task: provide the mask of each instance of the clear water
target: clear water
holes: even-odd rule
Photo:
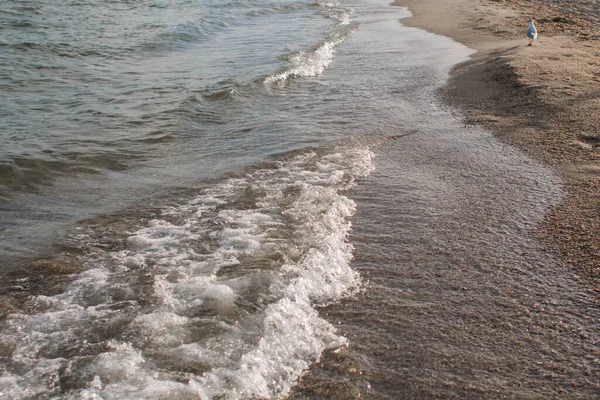
[[[449,397],[465,397],[473,387],[487,395],[527,397],[558,394],[565,380],[556,379],[546,392],[527,391],[556,365],[584,365],[579,375],[570,377],[584,397],[595,390],[593,357],[580,361],[597,344],[597,309],[565,267],[544,253],[531,236],[539,217],[560,199],[560,185],[550,172],[481,131],[464,127],[459,118],[438,105],[435,91],[446,79],[451,66],[466,59],[472,51],[446,38],[404,27],[397,21],[410,13],[374,0],[333,2],[295,1],[141,1],[0,1],[0,95],[4,106],[0,112],[0,259],[1,277],[0,398],[235,398],[344,397],[346,387],[373,398],[434,397],[441,386]],[[466,304],[471,316],[497,315],[489,300],[509,311],[495,316],[507,327],[517,311],[539,303],[554,310],[552,320],[572,321],[577,330],[546,330],[544,346],[498,346],[497,360],[519,351],[526,366],[546,354],[552,361],[522,382],[505,372],[516,369],[480,355],[508,331],[500,329],[466,329],[450,317],[457,304]],[[351,374],[338,378],[332,356],[361,359],[361,380]],[[545,328],[549,320],[525,319],[532,327]],[[470,370],[445,360],[457,358],[473,366]],[[547,267],[550,280],[536,278]],[[539,353],[548,347],[572,350]],[[554,293],[550,303],[541,300],[548,291]],[[416,314],[405,310],[441,310]],[[460,340],[446,334],[449,325]],[[513,333],[516,344],[527,339]]]
[[[152,196],[164,188],[181,187],[212,179],[280,153],[344,136],[338,131],[322,132],[318,120],[311,120],[310,88],[295,90],[285,87],[295,77],[319,75],[331,61],[335,48],[358,27],[349,18],[350,8],[310,1],[232,2],[165,1],[119,2],[34,2],[3,2],[2,69],[2,128],[0,162],[3,234],[2,252],[8,256],[26,253],[47,242],[59,224],[122,208],[141,196]],[[33,228],[23,221],[36,221]],[[298,116],[307,107],[308,115]],[[306,119],[312,125],[301,124]]]

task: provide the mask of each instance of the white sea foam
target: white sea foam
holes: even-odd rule
[[[280,83],[294,77],[311,77],[321,75],[331,63],[333,61],[336,47],[353,34],[354,30],[358,29],[358,24],[352,24],[350,18],[353,12],[352,9],[341,7],[339,2],[330,2],[318,3],[322,8],[323,15],[336,21],[328,30],[326,39],[310,51],[299,51],[288,54],[287,59],[290,66],[283,71],[270,75],[265,78],[264,82],[268,84],[273,83]]]
[[[172,206],[127,237],[125,250],[98,254],[84,262],[91,268],[77,276],[64,293],[54,296],[39,296],[36,300],[39,313],[30,315],[14,314],[7,319],[0,345],[11,350],[11,370],[2,370],[0,381],[12,398],[59,394],[61,377],[77,380],[84,386],[60,395],[69,398],[159,398],[164,395],[179,396],[242,398],[252,397],[281,398],[324,349],[343,345],[347,340],[337,334],[334,327],[318,315],[313,305],[336,301],[355,290],[360,278],[350,266],[352,247],[347,241],[351,217],[355,210],[354,202],[339,192],[355,185],[355,179],[370,174],[372,153],[367,149],[339,149],[333,153],[322,155],[306,152],[275,163],[274,167],[254,170],[243,177],[230,179],[206,189],[198,196],[179,206]]]
[[[322,74],[332,61],[334,56],[334,49],[335,45],[333,43],[325,42],[315,50],[311,52],[299,52],[288,55],[288,61],[291,65],[291,67],[284,71],[267,77],[264,83],[270,83],[284,81],[291,77],[310,77]]]

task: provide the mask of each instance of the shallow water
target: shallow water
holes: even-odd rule
[[[291,398],[370,398],[374,399],[483,398],[559,399],[595,398],[599,392],[598,374],[600,370],[598,323],[600,319],[597,296],[564,264],[553,258],[535,239],[535,228],[545,212],[560,196],[556,180],[548,171],[516,152],[499,144],[487,133],[450,125],[431,127],[413,135],[384,143],[376,153],[375,171],[350,194],[356,200],[358,209],[350,238],[356,244],[354,266],[366,283],[361,294],[340,304],[322,309],[321,313],[349,339],[349,347],[337,353],[328,353],[318,365],[314,366]],[[431,140],[418,140],[425,135]]]
[[[353,266],[361,275],[364,285],[359,294],[336,305],[321,308],[319,312],[350,340],[347,347],[328,352],[309,371],[289,399],[328,398],[409,399],[450,398],[455,399],[504,398],[536,399],[545,398],[595,398],[600,391],[599,312],[597,296],[574,273],[569,266],[554,258],[536,239],[536,228],[546,212],[559,202],[562,196],[559,179],[548,170],[514,149],[499,142],[488,132],[462,124],[460,117],[434,100],[419,110],[428,118],[416,123],[414,130],[401,130],[375,148],[374,171],[347,194],[358,203],[350,240],[355,246]],[[432,93],[422,89],[420,94],[426,97]]]
[[[185,187],[221,177],[274,155],[341,137],[340,132],[317,129],[320,115],[298,115],[311,99],[325,94],[284,87],[293,77],[311,77],[321,74],[331,61],[336,47],[359,26],[349,19],[352,11],[334,2],[321,4],[306,0],[261,2],[248,0],[227,2],[183,0],[124,2],[64,1],[20,1],[0,3],[3,20],[0,95],[5,107],[0,115],[0,147],[1,265],[6,268],[7,260],[36,254],[50,244],[57,229],[79,220],[123,209],[143,197],[150,199],[163,190]]]
[[[375,1],[314,3],[303,1],[257,3],[252,1],[227,2],[155,1],[151,2],[59,3],[53,15],[51,3],[15,2],[1,6],[48,18],[86,21],[88,7],[103,6],[94,25],[103,34],[97,43],[74,24],[48,46],[65,68],[33,73],[34,81],[17,76],[13,114],[2,122],[13,134],[2,154],[10,168],[3,170],[2,247],[0,381],[4,398],[276,398],[295,397],[372,398],[559,397],[559,393],[586,398],[597,389],[597,310],[592,298],[563,265],[544,252],[532,236],[537,222],[561,197],[559,182],[550,172],[484,132],[461,125],[459,116],[439,106],[435,94],[453,65],[466,59],[472,51],[448,39],[398,24],[408,11]],[[15,33],[26,27],[36,34],[47,30],[14,22]],[[31,112],[22,136],[15,121]],[[66,89],[87,90],[76,97]],[[18,54],[16,41],[7,47]],[[63,39],[71,46],[63,55]],[[124,14],[137,17],[121,23]],[[85,74],[73,74],[84,64]],[[40,114],[39,104],[51,107]],[[41,94],[30,100],[35,87]],[[307,373],[299,388],[291,389]]]

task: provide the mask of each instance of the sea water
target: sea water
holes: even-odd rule
[[[416,263],[433,248],[433,260],[445,255],[442,267],[462,263],[465,246],[485,261],[513,253],[501,239],[527,234],[503,229],[504,219],[534,222],[561,197],[558,182],[551,173],[482,132],[465,129],[457,117],[438,105],[436,90],[446,81],[450,68],[473,52],[449,39],[402,26],[399,21],[411,13],[380,1],[255,1],[142,0],[138,1],[0,1],[0,94],[3,105],[0,116],[0,250],[2,322],[0,341],[0,398],[187,398],[276,399],[294,395],[294,386],[304,377],[310,390],[311,370],[324,354],[341,353],[375,337],[377,342],[361,350],[367,358],[382,348],[410,342],[400,328],[382,338],[369,330],[387,329],[384,321],[401,320],[408,300],[419,306],[433,303],[407,297],[383,288],[408,286],[416,273],[399,274],[414,262],[418,271],[441,267],[433,262]],[[397,376],[397,366],[379,368],[375,359],[369,368],[396,378],[392,387],[364,385],[367,394],[393,398],[409,376]],[[388,293],[379,310],[360,298],[366,293]],[[353,326],[343,308],[355,301],[363,314]],[[372,285],[365,263],[386,276],[381,287]],[[498,222],[484,211],[493,199],[515,199],[499,203]],[[413,331],[436,324],[423,318],[411,325]],[[491,238],[468,229],[483,227]],[[342,307],[327,316],[322,307]],[[389,353],[400,361],[408,352]],[[433,284],[431,294],[444,292]],[[329,378],[329,387],[340,383]]]
[[[360,94],[369,89],[350,77],[355,66],[349,64],[323,80],[339,49],[370,18],[392,20],[409,13],[388,6],[307,1],[26,1],[2,2],[1,75],[1,242],[5,319],[2,328],[1,396],[16,398],[64,396],[113,398],[177,396],[282,397],[324,349],[342,346],[346,340],[315,312],[315,305],[333,302],[356,291],[361,278],[350,266],[353,246],[347,239],[356,204],[343,193],[373,169],[371,144],[386,133],[372,133]]]

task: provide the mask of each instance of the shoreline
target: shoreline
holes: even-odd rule
[[[352,190],[357,204],[350,241],[355,247],[353,265],[365,281],[364,289],[342,302],[318,308],[318,312],[349,340],[347,347],[325,350],[293,389],[287,400],[315,398],[588,398],[598,392],[598,383],[588,378],[597,374],[597,331],[598,294],[589,289],[599,282],[592,265],[599,258],[587,244],[598,245],[597,228],[587,222],[594,221],[598,192],[593,185],[600,176],[594,174],[599,146],[585,142],[578,130],[591,129],[597,121],[596,87],[595,56],[586,54],[587,44],[597,51],[598,41],[574,39],[564,34],[552,36],[539,25],[540,39],[530,48],[525,33],[530,11],[511,8],[490,0],[400,0],[394,5],[406,5],[414,13],[412,18],[399,20],[401,24],[449,37],[477,51],[469,60],[453,67],[443,87],[431,92],[437,99],[432,103],[458,123],[437,137],[435,117],[426,120],[427,140],[410,136],[397,143],[390,142],[378,151],[379,163],[365,185]],[[402,184],[427,187],[440,183],[424,197],[405,189]],[[475,145],[483,134],[487,147]],[[572,223],[568,238],[561,236]],[[485,128],[463,127],[460,122]],[[441,39],[427,34],[430,42]],[[381,215],[398,217],[379,219]],[[483,167],[479,160],[490,162]]]
[[[561,203],[548,214],[538,228],[537,234],[548,250],[566,262],[587,281],[594,291],[600,293],[600,63],[600,36],[594,25],[600,10],[566,10],[570,3],[563,0],[555,0],[551,6],[538,0],[526,3],[519,0],[494,1],[490,0],[397,0],[392,5],[408,7],[414,16],[400,21],[403,25],[416,27],[452,38],[477,51],[470,60],[454,67],[446,86],[438,92],[444,104],[461,111],[465,123],[484,126],[503,142],[518,148],[555,171],[563,182],[565,195]],[[525,32],[529,17],[534,17],[539,34],[538,40],[529,48]]]

